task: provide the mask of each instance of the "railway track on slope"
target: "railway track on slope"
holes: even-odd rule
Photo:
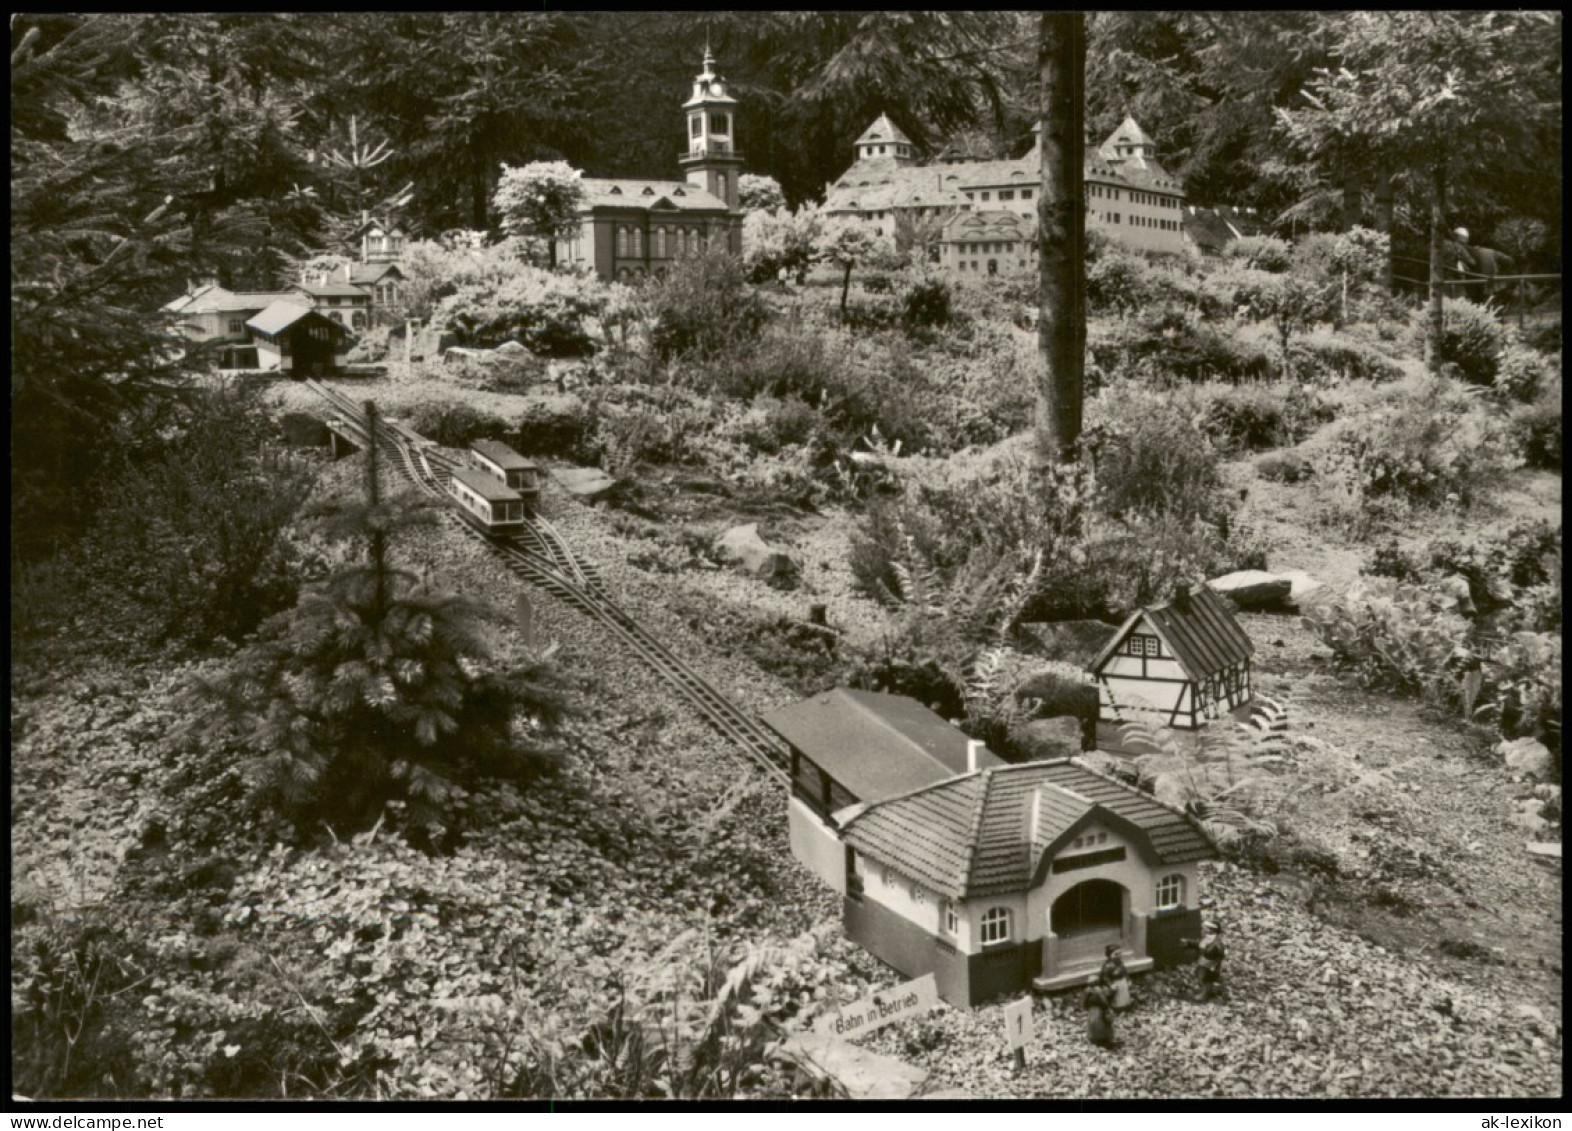
[[[511,572],[599,622],[677,692],[706,721],[776,781],[786,784],[789,778],[787,749],[779,738],[706,681],[608,596],[596,572],[580,563],[558,531],[543,519],[528,521],[522,536],[499,535],[480,528],[454,508],[445,513],[465,531],[489,545]],[[401,472],[427,494],[446,499],[445,484],[455,461],[450,457],[411,442],[412,432],[392,422],[379,423],[378,438],[384,450],[393,450]],[[336,408],[334,424],[363,445],[369,442],[361,409],[350,398],[313,380],[307,385]]]

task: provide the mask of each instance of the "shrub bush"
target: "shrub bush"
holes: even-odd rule
[[[1560,317],[1558,315],[1551,320],[1539,322],[1529,328],[1524,337],[1525,344],[1534,349],[1546,354],[1559,354],[1562,349],[1562,330]]]
[[[1155,300],[1157,290],[1151,279],[1152,272],[1143,259],[1132,253],[1119,252],[1100,256],[1096,262],[1089,264],[1086,271],[1086,296],[1087,312],[1092,315],[1116,314],[1126,319]]]
[[[534,458],[557,458],[573,463],[592,463],[596,451],[594,443],[595,417],[593,411],[581,401],[573,399],[561,408],[541,403],[529,404],[519,419],[517,430],[517,448],[521,453]]]
[[[1335,408],[1315,391],[1299,384],[1284,386],[1252,384],[1217,390],[1210,394],[1203,427],[1218,445],[1226,449],[1258,450],[1295,444],[1335,417]]]
[[[1272,357],[1256,343],[1196,325],[1188,312],[1170,309],[1167,324],[1163,324],[1164,313],[1153,315],[1157,325],[1133,326],[1102,343],[1090,343],[1090,359],[1104,373],[1168,383],[1219,380],[1233,383],[1264,380],[1275,370]]]
[[[258,453],[276,434],[258,387],[246,382],[230,382],[192,396],[157,436],[144,437],[145,450],[112,471],[114,507],[100,511],[81,550],[100,587],[115,595],[110,616],[128,615],[118,626],[128,643],[172,640],[203,647],[219,639],[239,641],[273,613],[293,602],[299,585],[286,532],[309,491],[311,470],[290,453]]]
[[[1395,359],[1366,343],[1333,331],[1319,330],[1293,339],[1289,344],[1287,355],[1290,370],[1298,379],[1329,385],[1347,381],[1390,382],[1403,377],[1404,371]]]
[[[1191,406],[1127,384],[1110,387],[1101,400],[1106,417],[1083,433],[1083,449],[1089,456],[1096,475],[1100,507],[1114,518],[1145,511],[1184,519],[1213,517],[1218,511],[1219,455]]]
[[[646,294],[653,323],[651,343],[658,357],[668,360],[683,354],[711,358],[735,343],[753,340],[767,321],[765,304],[748,283],[743,263],[719,248],[699,257],[679,262],[665,279],[650,283]]]
[[[1225,258],[1240,261],[1251,269],[1276,273],[1287,272],[1292,265],[1293,257],[1293,246],[1286,241],[1269,235],[1246,236],[1228,244],[1224,251]]]
[[[1559,633],[1516,632],[1494,653],[1486,704],[1505,738],[1532,737],[1545,744],[1552,752],[1557,777],[1560,773],[1562,693],[1562,639]]]
[[[1256,460],[1254,465],[1257,473],[1261,478],[1276,482],[1295,483],[1310,478],[1314,471],[1308,459],[1297,452],[1273,452],[1265,455]]]
[[[12,1090],[34,1099],[102,1097],[115,1099],[143,1094],[136,1063],[136,1016],[129,993],[147,981],[150,959],[144,950],[97,921],[66,920],[13,925],[12,990]]]
[[[1500,355],[1494,383],[1497,394],[1525,404],[1534,403],[1559,375],[1559,367],[1550,357],[1522,345],[1513,344],[1506,347]]]
[[[403,418],[406,425],[444,447],[467,448],[472,441],[483,438],[507,441],[510,437],[510,427],[504,419],[459,400],[441,400],[428,398],[416,402],[405,409]]]
[[[1559,378],[1533,404],[1520,406],[1513,411],[1511,420],[1517,448],[1528,467],[1557,472],[1562,471],[1562,404]]]
[[[1385,687],[1446,702],[1457,692],[1458,680],[1448,666],[1465,646],[1469,630],[1466,620],[1441,606],[1445,603],[1424,589],[1385,578],[1366,578],[1355,582],[1345,594],[1314,599],[1305,609],[1301,623],[1331,649],[1336,661],[1352,670],[1365,685]]]
[[[900,294],[901,310],[900,322],[903,330],[910,335],[950,325],[952,317],[952,296],[951,289],[947,282],[937,277],[920,277]]]
[[[1494,382],[1507,340],[1507,334],[1492,308],[1464,298],[1449,298],[1445,301],[1441,347],[1441,361],[1455,366],[1462,379],[1472,384],[1489,386]],[[1415,314],[1416,332],[1422,337],[1427,332],[1428,312],[1422,309]]]
[[[437,304],[431,320],[454,331],[464,345],[490,347],[512,340],[522,344],[541,357],[584,357],[594,352],[594,344],[587,327],[606,301],[605,287],[593,277],[556,274],[520,263],[499,282],[488,280],[464,284]]]
[[[874,332],[892,329],[901,324],[902,312],[900,302],[891,295],[879,294],[848,303],[840,316],[841,324],[850,330],[862,332]]]
[[[1337,442],[1328,448],[1317,470],[1323,481],[1338,488],[1357,507],[1388,500],[1403,505],[1470,504],[1507,469],[1520,465],[1504,423],[1462,387],[1444,378],[1425,379],[1404,387],[1366,413],[1342,420]]]

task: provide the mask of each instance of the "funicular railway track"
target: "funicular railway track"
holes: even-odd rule
[[[526,521],[522,535],[505,535],[483,530],[454,508],[445,513],[465,532],[487,543],[513,573],[598,621],[671,686],[707,721],[774,779],[784,785],[789,779],[787,751],[780,739],[717,690],[607,596],[596,571],[580,563],[559,533],[539,516]],[[426,494],[447,500],[446,484],[455,463],[452,457],[410,440],[416,434],[392,422],[378,423],[379,447],[394,452],[401,472]],[[310,379],[306,385],[336,409],[332,425],[362,446],[368,442],[362,408],[347,396]]]

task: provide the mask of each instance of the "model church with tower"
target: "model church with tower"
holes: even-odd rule
[[[691,96],[684,104],[687,146],[676,159],[686,175],[684,180],[584,178],[579,230],[570,238],[558,241],[558,263],[590,265],[603,280],[625,280],[664,273],[675,260],[696,257],[714,245],[740,255],[742,213],[738,206],[738,180],[744,157],[737,148],[737,100],[726,92],[724,79],[716,73],[714,56],[706,49],[702,71],[694,80]]]

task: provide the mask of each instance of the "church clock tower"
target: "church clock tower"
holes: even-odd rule
[[[687,119],[688,141],[687,150],[678,158],[690,185],[705,190],[724,201],[730,210],[738,209],[738,176],[744,159],[735,146],[737,101],[725,93],[722,79],[716,74],[713,56],[706,47],[702,73],[696,77],[691,98],[683,104]]]

